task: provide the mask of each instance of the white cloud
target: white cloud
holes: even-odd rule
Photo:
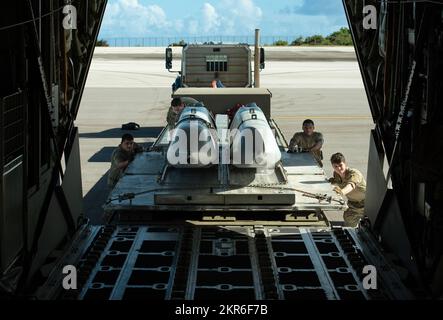
[[[160,30],[164,30],[171,26],[167,19],[165,12],[159,5],[143,5],[137,0],[118,0],[116,3],[108,3],[101,31],[103,35],[118,36],[139,36],[163,34]]]
[[[253,0],[223,0],[214,4],[208,3],[204,3],[199,12],[193,15],[187,19],[187,30],[190,34],[197,35],[231,35],[235,34],[240,35],[246,35],[251,34],[255,28],[258,28],[263,15],[261,8],[255,5]]]
[[[203,18],[203,30],[205,33],[216,32],[220,26],[220,18],[217,12],[216,11],[215,7],[208,3],[204,3],[202,10]]]
[[[260,27],[260,23],[262,19],[263,13],[261,8],[255,5],[253,0],[224,0],[220,3],[222,8],[227,8],[226,13],[223,17],[224,30],[223,34],[230,34],[234,33],[246,35],[250,34],[254,29]]]

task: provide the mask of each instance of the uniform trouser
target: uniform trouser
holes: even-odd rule
[[[364,214],[364,202],[360,203],[349,203],[348,201],[348,206],[349,208],[343,213],[344,225],[346,227],[357,227],[357,225],[361,218],[363,218]]]

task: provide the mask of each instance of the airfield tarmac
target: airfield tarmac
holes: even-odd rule
[[[165,120],[170,101],[171,85],[177,75],[164,69],[164,61],[157,48],[97,48],[90,70],[79,113],[76,121],[80,134],[80,146],[84,203],[84,211],[93,223],[101,223],[101,205],[105,201],[107,193],[106,182],[112,151],[119,144],[122,133],[121,124],[134,121],[141,126],[140,130],[131,132],[135,137],[135,141],[146,145],[152,142],[165,124]],[[261,72],[261,87],[270,89],[272,93],[272,117],[276,120],[288,142],[294,132],[301,130],[302,121],[308,117],[315,121],[316,130],[323,133],[325,140],[323,149],[324,157],[325,171],[329,177],[333,173],[328,160],[333,152],[343,152],[350,166],[359,169],[366,177],[370,130],[374,127],[358,66],[352,48],[287,48],[268,48],[266,68]],[[342,222],[341,213],[331,212],[327,217],[333,222],[338,223]],[[175,58],[174,68],[179,69],[179,61]]]

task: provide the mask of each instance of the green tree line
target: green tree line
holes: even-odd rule
[[[348,28],[341,28],[340,30],[336,31],[325,37],[321,35],[315,35],[309,36],[305,38],[303,37],[299,37],[290,43],[284,40],[278,40],[273,43],[274,46],[286,46],[291,45],[291,46],[314,45],[333,45],[342,46],[353,45],[352,38],[350,32]]]

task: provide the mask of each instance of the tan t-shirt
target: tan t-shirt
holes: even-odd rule
[[[359,203],[364,202],[365,198],[366,187],[366,183],[365,179],[363,175],[360,171],[356,169],[348,168],[345,173],[345,177],[342,179],[335,171],[334,174],[333,179],[330,183],[337,185],[341,188],[344,188],[347,184],[351,184],[354,189],[346,195],[350,204],[355,203]]]
[[[313,134],[309,136],[303,132],[296,132],[290,142],[289,146],[289,150],[294,151],[295,146],[298,146],[299,148],[306,149],[310,149],[318,143],[324,143],[323,135],[319,132],[313,132]],[[313,151],[313,152],[318,158],[322,159],[322,154],[321,150],[316,150],[318,151]]]

